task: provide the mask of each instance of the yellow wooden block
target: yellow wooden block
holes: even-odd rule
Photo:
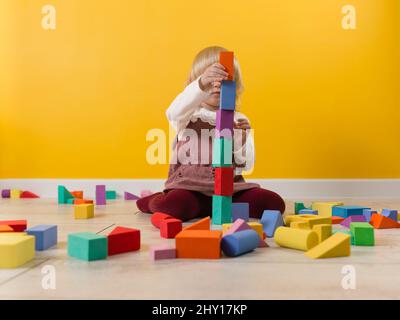
[[[308,221],[294,221],[290,223],[290,227],[292,228],[305,229],[310,229],[310,225]]]
[[[75,205],[74,208],[74,215],[75,219],[89,219],[94,217],[94,204],[82,204],[78,205]]]
[[[321,243],[332,235],[332,225],[330,224],[317,224],[319,225],[314,225],[312,230],[317,233],[319,241],[319,243]]]
[[[26,263],[33,259],[35,254],[35,237],[28,235],[15,235],[15,233],[5,233],[0,236],[0,268],[15,268],[21,266]]]
[[[246,222],[253,230],[257,232],[261,239],[263,239],[263,227],[261,223],[255,222]],[[222,224],[222,231],[224,235],[232,225],[232,223]]]
[[[312,204],[312,208],[313,210],[317,210],[319,216],[330,217],[332,216],[332,207],[335,206],[340,206],[345,204],[341,202],[315,202],[313,203]]]
[[[309,229],[312,229],[314,225],[321,224],[332,224],[332,222],[331,217],[322,217],[318,215],[308,214],[301,214],[299,215],[289,215],[285,217],[284,216],[285,225],[289,225],[293,222],[307,222],[309,225]]]
[[[309,250],[318,244],[318,235],[314,231],[310,230],[294,228],[284,227],[278,227],[275,232],[274,237],[275,241],[279,246],[294,249],[306,251]]]
[[[21,194],[22,194],[22,190],[15,189],[11,189],[10,192],[10,198],[12,199],[16,199],[20,198]]]
[[[321,258],[328,258],[348,256],[350,255],[350,235],[342,233],[335,233],[330,237],[305,253],[306,256],[316,259]]]
[[[25,236],[28,234],[25,232],[7,232],[5,233],[0,233],[0,237],[7,236]]]

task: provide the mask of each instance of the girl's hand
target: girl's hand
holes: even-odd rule
[[[241,118],[234,122],[234,128],[236,129],[240,129],[244,130],[251,129],[251,127],[249,121],[246,119]]]
[[[223,66],[219,63],[214,63],[214,64],[208,67],[201,76],[199,80],[199,83],[200,87],[203,91],[207,91],[211,88],[220,87],[221,82],[228,79],[228,74],[225,70],[224,66]]]

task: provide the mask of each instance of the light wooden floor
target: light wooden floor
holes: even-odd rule
[[[312,260],[304,256],[303,252],[276,247],[272,238],[267,240],[271,248],[263,248],[238,258],[225,258],[218,260],[167,260],[154,263],[149,258],[149,249],[151,245],[174,241],[159,238],[158,231],[150,223],[149,215],[141,213],[134,214],[137,210],[134,202],[118,200],[103,207],[97,207],[95,219],[84,221],[75,221],[72,216],[72,207],[67,205],[57,206],[54,200],[38,199],[2,200],[0,202],[0,219],[27,219],[30,226],[41,224],[57,224],[59,228],[59,243],[57,247],[44,252],[37,252],[36,257],[33,261],[21,268],[12,270],[0,270],[0,299],[7,299],[189,299],[363,299],[367,298],[386,299],[400,299],[400,229],[384,230],[376,230],[376,247],[352,247],[352,257],[320,260]],[[138,228],[142,231],[142,247],[140,251],[111,257],[106,260],[88,263],[68,257],[66,251],[66,241],[68,233],[84,231],[98,232],[112,225],[119,225]],[[44,290],[41,285],[43,275],[42,268],[47,265],[55,266],[56,273],[56,290]],[[348,264],[356,269],[356,290],[346,290],[342,288],[342,268]],[[349,204],[368,205],[375,209],[386,207],[395,209],[400,207],[399,201],[360,201],[345,201]],[[293,211],[293,202],[288,202],[288,212]],[[102,233],[110,232],[111,227]]]

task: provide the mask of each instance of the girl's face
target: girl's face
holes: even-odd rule
[[[217,109],[219,108],[220,100],[220,91],[221,83],[214,83],[214,84],[211,89],[208,98],[204,101],[207,105],[213,109]]]

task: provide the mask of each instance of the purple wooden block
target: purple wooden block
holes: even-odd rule
[[[249,204],[247,203],[232,203],[232,221],[234,222],[239,218],[244,220],[245,221],[249,221]]]
[[[150,248],[150,256],[153,261],[155,260],[168,259],[175,259],[176,257],[176,248],[167,246],[168,245],[157,245],[159,246],[154,246]]]
[[[355,222],[366,222],[364,215],[353,215],[355,216],[350,216],[341,222],[341,225],[346,227],[349,228],[350,224],[350,223]]]
[[[383,209],[381,212],[382,215],[387,217],[397,222],[398,220],[398,211],[396,210],[387,209]]]
[[[124,199],[127,200],[137,200],[141,198],[133,194],[128,192],[124,192]]]
[[[3,189],[1,194],[2,196],[2,198],[10,198],[10,189]]]
[[[104,185],[96,185],[96,205],[106,205],[106,186]]]
[[[233,132],[234,111],[228,110],[224,110],[220,109],[217,111],[216,118],[216,138],[224,137],[225,138],[232,138]]]

